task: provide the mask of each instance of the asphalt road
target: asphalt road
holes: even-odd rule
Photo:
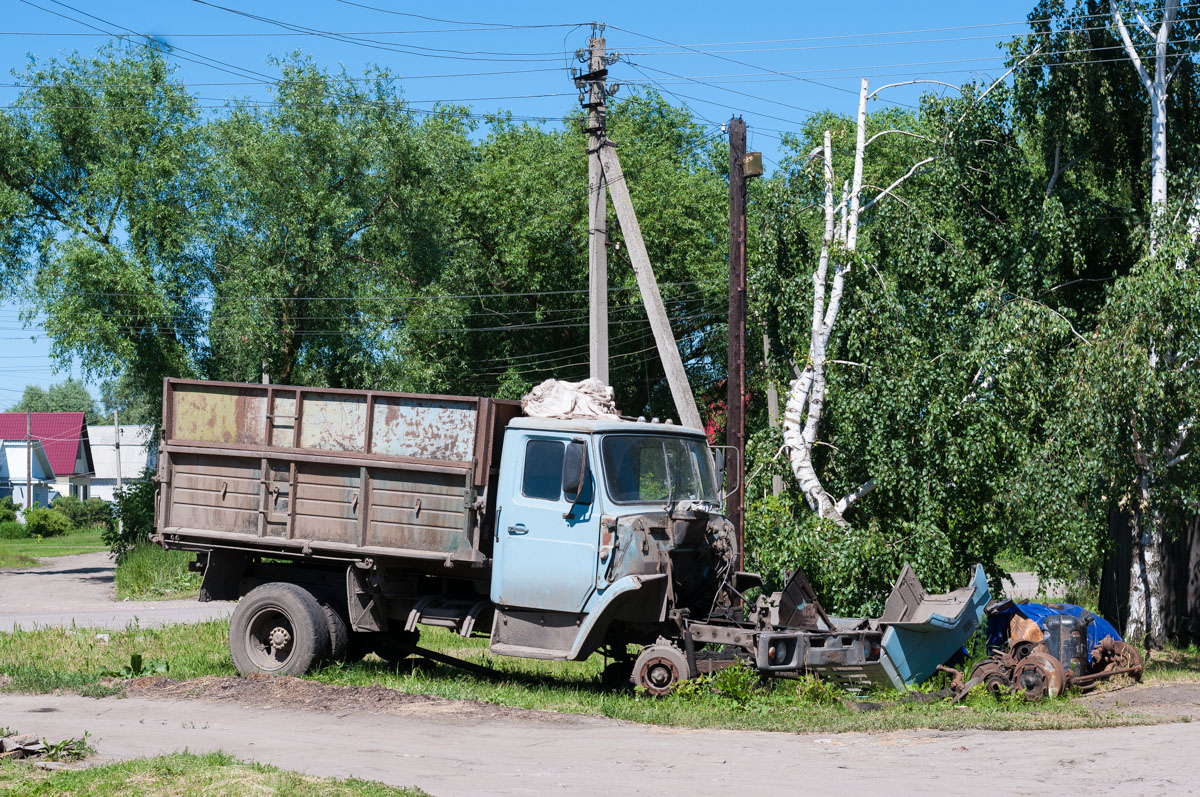
[[[0,633],[20,628],[74,625],[119,630],[135,621],[143,627],[196,622],[230,616],[235,604],[222,602],[200,603],[194,599],[165,601],[115,601],[114,566],[106,551],[47,559],[41,567],[25,569],[0,569]]]
[[[496,717],[460,714],[452,705],[416,705],[401,712],[304,712],[283,706],[251,706],[195,700],[0,694],[0,715],[7,726],[55,740],[91,732],[100,761],[148,756],[175,751],[221,752],[314,775],[363,778],[422,788],[434,795],[620,794],[699,795],[719,792],[762,795],[933,794],[1100,794],[1200,794],[1200,723],[1072,731],[994,732],[907,731],[876,734],[801,734],[683,730],[631,724],[603,718],[532,712]]]

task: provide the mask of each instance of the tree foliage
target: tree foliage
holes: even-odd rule
[[[63,382],[51,385],[44,389],[36,385],[27,386],[18,402],[9,408],[8,412],[84,412],[86,424],[101,424],[105,422],[104,417],[97,409],[96,403],[84,384],[76,379],[68,379]]]

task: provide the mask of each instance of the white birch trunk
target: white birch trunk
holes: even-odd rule
[[[1135,643],[1141,642],[1148,648],[1162,648],[1166,640],[1165,626],[1162,608],[1163,578],[1162,558],[1163,540],[1163,519],[1160,512],[1149,509],[1148,475],[1143,473],[1139,480],[1140,507],[1132,513],[1131,526],[1132,541],[1129,604],[1129,615],[1125,630],[1125,638]]]
[[[1168,197],[1167,133],[1166,105],[1170,75],[1167,59],[1170,36],[1179,8],[1179,0],[1167,0],[1161,24],[1156,32],[1152,32],[1140,12],[1136,12],[1143,30],[1154,38],[1154,72],[1152,76],[1138,53],[1128,28],[1115,0],[1110,0],[1110,13],[1126,54],[1130,59],[1147,93],[1151,111],[1150,132],[1151,158],[1151,204],[1150,253],[1157,251],[1161,225]]]
[[[820,485],[811,461],[811,445],[806,444],[801,428],[801,419],[809,402],[818,362],[823,362],[823,324],[826,283],[830,253],[834,237],[835,215],[833,184],[834,179],[830,130],[824,133],[823,160],[825,224],[817,270],[813,276],[814,301],[810,337],[810,355],[802,373],[791,385],[784,415],[784,442],[787,447],[793,471],[812,510],[825,516],[817,497]]]
[[[847,277],[851,271],[853,253],[856,246],[861,198],[868,82],[864,79],[861,85],[853,176],[848,189],[843,188],[841,228],[835,231],[835,211],[833,203],[834,178],[832,160],[831,135],[827,130],[824,140],[825,226],[818,268],[813,277],[814,299],[808,363],[802,375],[792,384],[784,416],[784,437],[793,471],[810,506],[822,518],[846,525],[843,514],[851,505],[875,489],[874,478],[836,502],[823,486],[812,462],[812,451],[817,442],[826,389],[826,363],[829,340],[838,315]],[[827,305],[825,298],[831,249],[836,236],[844,246],[847,262],[835,266]]]
[[[1169,40],[1179,9],[1179,0],[1166,0],[1158,30],[1154,32],[1135,5],[1134,14],[1143,32],[1152,37],[1154,45],[1154,72],[1152,76],[1138,53],[1116,0],[1109,0],[1110,13],[1123,47],[1147,93],[1150,106],[1151,188],[1151,209],[1149,251],[1152,256],[1159,246],[1168,197],[1167,122],[1166,104],[1171,73],[1167,61]],[[1133,511],[1132,559],[1129,601],[1129,619],[1125,631],[1127,637],[1134,640],[1144,640],[1148,646],[1161,647],[1165,640],[1164,618],[1162,612],[1162,560],[1164,533],[1162,515],[1150,504],[1148,456],[1134,435],[1135,454],[1143,471],[1138,481],[1139,505]],[[1194,215],[1187,224],[1194,237],[1198,228]],[[1156,358],[1151,354],[1151,366],[1157,367]]]

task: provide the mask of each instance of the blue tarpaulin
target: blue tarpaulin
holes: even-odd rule
[[[1034,621],[1044,630],[1044,624],[1046,619],[1055,615],[1064,614],[1089,621],[1086,628],[1089,663],[1092,649],[1098,645],[1104,638],[1111,637],[1116,641],[1122,641],[1120,634],[1109,622],[1076,605],[1068,604],[1055,604],[1013,603],[989,614],[987,626],[987,642],[989,651],[1003,646],[1007,640],[1012,616],[1017,614]]]

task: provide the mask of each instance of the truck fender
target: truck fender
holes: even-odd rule
[[[668,582],[668,574],[626,575],[607,588],[600,600],[584,619],[567,658],[571,660],[582,660],[591,654],[601,643],[612,620],[620,614],[623,609],[639,597],[654,599],[655,604],[651,620],[658,620],[661,614],[661,602],[665,601]]]

